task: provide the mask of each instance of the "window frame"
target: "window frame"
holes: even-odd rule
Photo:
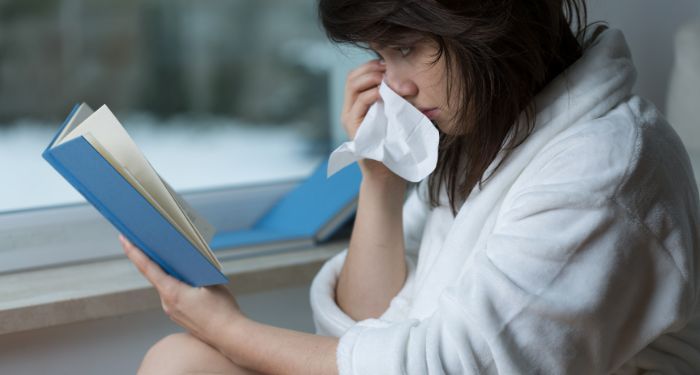
[[[26,209],[0,213],[0,275],[83,263],[103,261],[123,256],[117,237],[118,232],[93,206],[86,202]],[[220,231],[229,231],[248,228],[281,197],[304,179],[298,178],[231,186],[222,188],[197,190],[182,193],[183,198],[200,214]],[[251,256],[259,252],[269,252],[269,246],[259,246],[244,252],[246,256]],[[215,251],[219,258],[230,256],[225,249]],[[284,249],[294,249],[286,245]]]

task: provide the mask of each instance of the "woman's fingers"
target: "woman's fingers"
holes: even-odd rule
[[[359,94],[348,114],[347,121],[349,124],[347,130],[351,139],[354,139],[355,134],[360,124],[368,112],[370,106],[376,102],[380,97],[378,87],[374,87]]]
[[[385,70],[383,67],[376,64],[367,64],[370,66],[362,66],[356,71],[354,71],[347,77],[344,95],[345,95],[345,102],[349,107],[359,93],[373,86],[379,85],[383,77]]]
[[[367,88],[367,83],[357,82],[366,80],[365,76],[371,77],[370,80],[375,80],[379,77],[379,81],[376,84],[378,85],[385,70],[384,66],[376,62],[375,60],[363,64],[349,73],[345,83],[344,98],[344,112],[350,109],[356,98],[359,93]]]
[[[124,249],[127,256],[135,265],[141,274],[145,276],[150,283],[160,291],[172,287],[172,284],[177,281],[167,274],[154,262],[144,254],[141,250],[137,248],[127,240],[124,236],[120,234],[119,239]]]
[[[346,84],[346,97],[348,98],[348,102],[349,108],[351,108],[358,95],[367,90],[379,86],[383,78],[383,71],[371,71],[356,77],[352,80],[349,80]]]
[[[380,63],[379,60],[372,60],[358,66],[358,67],[352,70],[348,75],[348,80],[351,80],[366,73],[374,71],[385,71],[385,65]]]
[[[344,127],[350,138],[354,138],[354,133],[364,117],[370,105],[374,103],[378,98],[378,87],[383,78],[385,67],[376,60],[361,65],[349,74],[346,82],[344,103],[341,118]]]

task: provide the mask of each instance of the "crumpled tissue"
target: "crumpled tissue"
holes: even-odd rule
[[[419,182],[430,174],[436,167],[438,153],[439,133],[429,118],[382,82],[379,89],[381,99],[371,106],[356,132],[354,139],[344,143],[331,153],[328,164],[327,177],[331,176],[355,161],[365,158],[380,161],[393,172],[404,179],[413,182]]]

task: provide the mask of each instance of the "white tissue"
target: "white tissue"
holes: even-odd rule
[[[356,132],[354,140],[344,143],[331,153],[328,164],[327,175],[329,177],[353,162],[364,158],[380,161],[393,172],[408,181],[417,182],[428,176],[436,167],[438,150],[439,136],[438,130],[426,116],[382,82],[378,91],[382,99],[372,105]]]

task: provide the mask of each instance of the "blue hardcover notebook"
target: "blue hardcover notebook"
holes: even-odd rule
[[[274,206],[258,219],[252,227],[244,230],[220,233],[215,235],[210,245],[214,250],[247,246],[278,241],[289,241],[299,239],[310,239],[317,243],[324,241],[332,235],[337,229],[351,218],[355,211],[361,178],[361,173],[357,164],[353,164],[338,172],[330,178],[326,178],[327,168],[327,159],[315,169],[312,175],[301,183],[277,202]]]
[[[221,266],[211,249],[219,250],[304,239],[320,242],[331,236],[335,230],[350,219],[355,211],[361,178],[361,173],[356,163],[326,179],[327,162],[323,162],[311,175],[279,200],[248,229],[219,233],[213,238],[214,228],[207,223],[155,173],[113,114],[104,106],[93,113],[85,104],[76,105],[42,156],[108,220],[133,243],[140,248],[169,274],[193,286],[201,286],[227,283],[227,279],[221,271]]]

